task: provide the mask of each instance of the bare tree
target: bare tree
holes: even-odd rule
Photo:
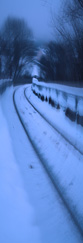
[[[31,31],[24,20],[16,18],[11,18],[9,16],[2,27],[1,32],[2,44],[1,48],[2,52],[2,55],[4,55],[6,60],[5,70],[8,75],[14,79],[17,75],[19,75],[24,65],[30,61],[34,54],[34,47],[33,36]]]
[[[79,0],[72,0],[70,5],[69,2],[65,11],[65,19],[69,24],[72,28],[73,38],[73,43],[72,41],[73,47],[73,49],[75,53],[75,59],[76,69],[78,74],[77,76],[78,80],[83,80],[83,69],[82,71],[83,67],[83,1]]]
[[[78,1],[80,4],[83,9],[83,0],[78,0]]]
[[[83,78],[83,55],[83,1],[79,0],[74,0],[68,1],[64,0],[63,4],[62,15],[60,16],[61,15],[56,16],[55,12],[56,11],[52,12],[52,25],[54,32],[55,40],[60,43],[60,45],[64,46],[66,54],[65,54],[67,65],[68,63],[68,67],[69,68],[65,67],[69,70],[70,67],[70,72],[67,72],[71,80],[80,81],[82,82]],[[68,76],[67,79],[68,81]],[[71,76],[70,74],[71,72]]]

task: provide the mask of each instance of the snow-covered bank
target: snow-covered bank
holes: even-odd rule
[[[0,94],[1,94],[5,91],[7,87],[9,87],[13,84],[13,80],[11,79],[0,79]]]
[[[11,138],[8,129],[7,123],[3,114],[3,112],[0,103],[0,243],[25,243],[29,242],[32,243],[36,242],[40,243],[39,237],[39,233],[36,224],[34,225],[35,220],[34,215],[33,209],[29,202],[26,192],[24,188],[22,177],[13,152]],[[0,100],[2,100],[2,96],[0,96]],[[4,100],[5,98],[5,93],[4,95]],[[5,104],[5,99],[4,102]]]
[[[12,79],[0,79],[0,87],[5,84],[12,83]]]

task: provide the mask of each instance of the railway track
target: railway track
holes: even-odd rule
[[[71,206],[66,199],[63,194],[62,190],[58,185],[56,180],[54,174],[51,173],[46,163],[44,162],[46,162],[42,156],[38,148],[35,143],[31,137],[29,132],[26,126],[22,117],[22,114],[20,114],[19,109],[16,103],[15,97],[17,90],[15,90],[13,94],[13,101],[15,109],[20,121],[25,132],[34,150],[43,166],[51,181],[53,185],[55,190],[57,191],[59,196],[63,202],[63,203],[67,210],[70,215],[71,218],[73,222],[76,227],[82,238],[83,240],[83,229],[81,224],[80,224],[78,215],[76,215],[71,207]],[[42,116],[40,112],[34,107],[28,99],[26,95],[26,87],[24,90],[24,95],[27,100],[27,101],[35,110],[46,122],[48,122],[49,125],[55,130],[56,130],[52,124],[50,124],[50,122]],[[67,139],[66,140],[69,142]],[[73,146],[71,143],[70,144]]]
[[[29,103],[35,110],[47,123],[59,134],[72,146],[82,155],[83,155],[83,152],[74,145],[68,138],[55,127],[46,117],[41,114],[41,112],[39,112],[39,111],[31,102],[28,98],[26,94],[26,92],[27,88],[24,89],[24,94],[26,98]]]

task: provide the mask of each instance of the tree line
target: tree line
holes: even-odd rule
[[[51,80],[55,82],[70,84],[75,85],[82,85],[83,87],[83,0],[72,0],[68,1],[64,0],[63,3],[64,3],[63,8],[63,13],[62,15],[57,17],[55,13],[53,11],[52,16],[52,26],[54,33],[55,39],[46,45],[46,55],[42,56],[41,62],[43,65],[43,71],[45,75],[46,80]]]
[[[30,63],[33,58],[35,51],[35,45],[33,39],[33,35],[31,30],[25,21],[22,19],[10,17],[8,17],[1,28],[0,33],[0,77],[12,78],[13,80],[21,75],[26,65],[26,64]]]
[[[52,11],[52,27],[54,34],[53,40],[48,43],[44,45],[45,55],[42,55],[40,62],[41,71],[40,74],[45,80],[51,82],[55,82],[67,84],[78,85],[83,85],[83,0],[68,0],[70,1],[63,0],[62,14],[58,16]],[[0,77],[12,78],[14,80],[20,76],[22,76],[26,67],[33,59],[37,54],[38,47],[36,42],[34,42],[33,34],[31,30],[27,24],[23,19],[8,17],[4,23],[0,30]],[[28,70],[27,68],[27,76],[28,74]]]

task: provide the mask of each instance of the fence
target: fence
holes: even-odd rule
[[[72,120],[72,121],[76,121],[78,125],[79,124],[83,126],[83,98],[82,93],[83,89],[76,88],[72,88],[72,92],[68,92],[68,88],[69,87],[64,86],[63,85],[63,89],[65,87],[65,91],[63,90],[62,91],[62,85],[60,85],[48,84],[43,82],[39,82],[35,79],[33,79],[32,85],[32,89],[33,93],[39,97],[42,101],[46,101],[50,104],[57,109],[61,109],[66,113],[64,114]]]

